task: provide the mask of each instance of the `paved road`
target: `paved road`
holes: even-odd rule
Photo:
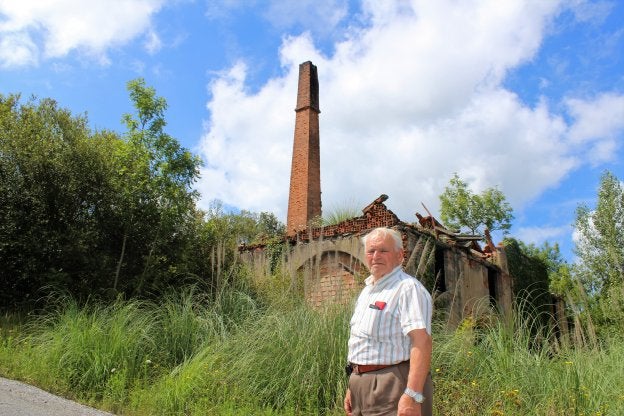
[[[94,409],[54,395],[35,387],[16,381],[0,378],[0,416],[112,416],[112,414]]]

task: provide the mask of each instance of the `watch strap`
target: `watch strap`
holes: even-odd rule
[[[414,391],[408,387],[408,388],[405,389],[404,393],[411,398],[417,403],[423,403],[425,399],[424,395],[422,393]]]

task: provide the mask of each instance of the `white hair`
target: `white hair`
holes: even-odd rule
[[[396,230],[384,227],[380,227],[374,229],[360,239],[365,247],[367,242],[369,238],[379,236],[384,238],[388,236],[392,237],[395,244],[395,248],[398,250],[403,248],[402,235]]]

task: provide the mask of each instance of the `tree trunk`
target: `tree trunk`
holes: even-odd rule
[[[128,236],[127,231],[124,235],[123,239],[121,252],[119,260],[116,269],[113,287],[114,290],[117,290],[117,288],[119,277],[121,266],[124,258],[126,245],[127,237]]]

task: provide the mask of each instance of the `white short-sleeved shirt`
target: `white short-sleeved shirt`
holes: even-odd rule
[[[350,336],[348,344],[348,361],[357,364],[393,364],[408,360],[410,356],[411,341],[407,334],[414,329],[426,329],[427,333],[431,334],[432,299],[429,293],[420,281],[404,272],[400,265],[391,272],[376,282],[371,275],[365,281],[366,285],[357,299],[355,310],[350,322]]]

